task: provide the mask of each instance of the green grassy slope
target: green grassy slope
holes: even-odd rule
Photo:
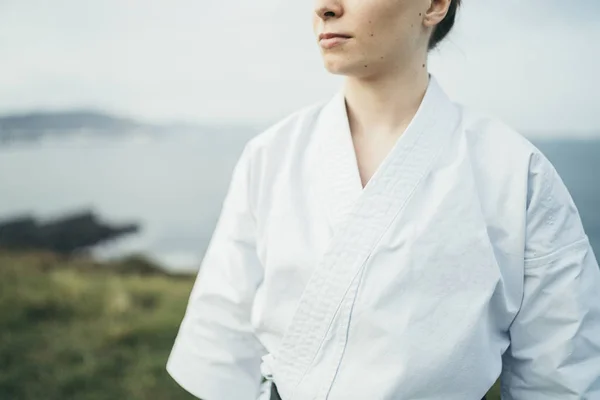
[[[165,399],[193,399],[177,386],[165,372],[165,363],[182,316],[193,281],[192,277],[174,278],[159,274],[122,274],[128,265],[114,265],[122,273],[117,273],[112,269],[95,266],[87,261],[66,262],[49,255],[21,256],[0,254],[0,375],[0,399],[38,400]]]

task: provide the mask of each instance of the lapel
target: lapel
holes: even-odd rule
[[[361,195],[363,191],[348,119],[344,95],[340,90],[322,110],[316,125],[315,138],[319,143],[314,179],[320,204],[324,207],[330,226],[334,232],[342,221],[350,212],[353,206]]]
[[[351,137],[343,95],[338,94],[322,109],[314,133],[321,144],[321,164],[317,166],[317,194],[327,209],[327,214],[332,225],[333,235],[324,254],[319,261],[302,295],[290,325],[283,338],[278,352],[268,356],[266,362],[284,396],[292,399],[328,334],[332,334],[334,319],[345,325],[333,335],[345,334],[351,311],[352,300],[359,286],[358,281],[364,265],[380,238],[402,210],[421,180],[429,171],[433,162],[449,141],[459,122],[459,111],[446,96],[432,76],[429,87],[418,111],[406,130],[389,153],[364,189],[361,184]],[[336,346],[334,358],[336,364],[342,358],[343,346]],[[327,370],[325,379],[334,378],[328,375],[332,370]]]

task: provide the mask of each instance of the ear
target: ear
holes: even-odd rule
[[[428,28],[432,28],[438,25],[442,21],[443,21],[447,14],[452,0],[431,0],[430,6],[424,16],[423,24]]]

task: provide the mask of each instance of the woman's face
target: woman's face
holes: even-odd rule
[[[315,11],[313,19],[313,27],[327,70],[332,73],[353,76],[365,77],[412,66],[417,62],[422,64],[427,54],[427,47],[432,27],[442,20],[451,0],[315,0]]]

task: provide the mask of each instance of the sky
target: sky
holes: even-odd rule
[[[331,96],[341,84],[341,78],[325,72],[311,29],[312,1],[266,0],[0,0],[0,114],[38,110],[61,110],[73,108],[94,108],[155,122],[181,121],[208,124],[267,125],[302,107]],[[442,46],[431,54],[430,69],[453,99],[470,107],[499,117],[517,129],[534,136],[600,136],[600,23],[600,0],[464,0],[455,31]]]

